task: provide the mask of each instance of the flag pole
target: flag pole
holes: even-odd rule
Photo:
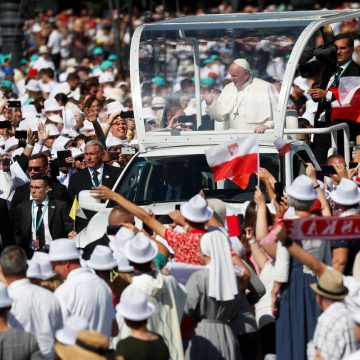
[[[260,159],[259,150],[258,148],[257,155],[258,168],[257,177],[257,186],[260,187],[260,172],[259,174],[260,170]]]
[[[73,231],[77,230],[76,229],[76,208],[75,211],[75,215],[73,221]],[[75,200],[77,203],[77,195],[75,195]]]

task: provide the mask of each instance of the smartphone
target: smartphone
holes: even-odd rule
[[[136,151],[134,148],[130,147],[122,147],[121,150],[121,154],[128,155],[133,155],[137,152]]]
[[[0,121],[0,129],[11,129],[11,122],[9,121]]]
[[[35,139],[37,142],[39,138],[38,137],[38,131],[33,131],[32,133],[35,138]]]
[[[279,205],[282,200],[283,194],[283,186],[281,182],[276,182],[274,185],[274,189],[276,197],[276,201]]]
[[[119,158],[120,152],[115,151],[111,151],[109,152],[110,158],[110,160],[115,160],[116,162]]]
[[[163,224],[169,224],[173,223],[173,220],[171,219],[169,215],[161,214],[159,215],[155,215],[155,219],[156,219]]]
[[[178,204],[175,204],[175,210],[179,210],[180,212],[180,206],[182,205]]]
[[[194,116],[190,115],[190,116],[183,115],[185,116],[181,116],[177,117],[177,121],[180,123],[184,123],[188,124],[189,123],[193,123]]]
[[[349,165],[349,169],[356,168],[360,165],[359,164],[358,162],[350,162]]]
[[[72,156],[71,151],[69,150],[60,150],[62,151],[57,151],[57,156],[58,164],[59,168],[66,167],[72,167],[72,164],[65,161],[65,159]]]
[[[331,175],[336,174],[336,169],[331,165],[321,165],[321,168],[324,175]]]
[[[27,131],[25,130],[16,130],[15,133],[15,138],[20,139],[18,140],[23,140],[25,139],[26,141],[27,137]]]
[[[134,117],[134,113],[131,109],[131,111],[122,111],[120,115],[120,117],[124,119],[129,118],[133,119]]]
[[[106,234],[109,235],[116,235],[116,234],[120,229],[123,226],[121,225],[108,225],[107,228]]]
[[[11,108],[21,108],[21,101],[15,100],[9,100],[8,103],[8,107]]]

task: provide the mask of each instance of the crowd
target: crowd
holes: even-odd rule
[[[138,148],[137,130],[132,112],[132,97],[128,72],[129,43],[134,29],[147,20],[145,16],[123,16],[120,23],[122,59],[115,55],[113,23],[107,19],[99,19],[84,11],[77,17],[70,10],[54,15],[50,11],[25,23],[24,57],[19,68],[14,67],[8,53],[0,56],[0,252],[0,359],[153,359],[209,359],[358,359],[360,346],[360,244],[358,240],[321,241],[317,239],[294,241],[286,231],[282,220],[322,216],[354,217],[360,213],[359,167],[348,169],[342,155],[327,155],[328,146],[306,137],[304,141],[312,142],[331,170],[320,182],[313,166],[307,162],[304,175],[298,176],[279,199],[276,193],[276,178],[264,168],[260,170],[259,177],[267,194],[256,188],[253,200],[247,205],[240,233],[232,237],[226,218],[226,205],[218,199],[206,199],[203,193],[196,195],[169,214],[171,226],[163,224],[151,214],[117,192],[117,181],[121,172]],[[143,112],[146,130],[177,129],[179,116],[193,115],[194,107],[188,95],[194,93],[194,85],[180,44],[169,63],[177,59],[174,78],[154,77],[148,83],[145,70],[142,86]],[[237,116],[242,109],[238,97],[234,104],[226,102],[226,92],[244,91],[250,83],[250,65],[243,57],[229,63],[217,54],[228,51],[202,44],[203,111],[208,118],[203,127],[206,131],[221,110],[221,102],[229,107],[227,114],[237,128]],[[300,127],[329,126],[332,122],[329,112],[328,86],[321,90],[314,80],[299,77],[294,80],[289,107],[298,110]],[[108,215],[106,232],[81,250],[72,239],[85,228],[96,212],[87,209],[75,210],[81,190],[90,190],[92,196],[112,208]],[[338,64],[357,70],[357,36],[348,36],[352,23],[338,27]],[[282,79],[285,70],[275,52],[259,76],[277,80],[250,84],[265,88],[271,98],[269,109],[278,101],[274,84]],[[259,121],[247,127],[260,133],[272,127],[272,116],[267,114]],[[285,36],[272,42],[277,51],[283,44],[288,50],[292,45]],[[169,18],[161,5],[152,15],[155,20]],[[178,199],[175,185],[162,200]],[[169,94],[178,92],[180,102],[169,106]],[[257,46],[241,43],[239,56]],[[224,2],[214,12],[231,12],[231,7]],[[359,161],[360,146],[355,144],[353,161]],[[143,228],[135,227],[135,217],[143,222]],[[358,131],[353,131],[353,140],[358,143]],[[168,166],[168,177],[177,177]],[[326,98],[317,105],[310,102]]]

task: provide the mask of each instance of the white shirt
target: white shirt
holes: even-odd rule
[[[51,50],[51,54],[58,54],[60,53],[61,45],[62,38],[63,38],[60,32],[56,30],[53,30],[50,35],[48,41],[47,45]]]
[[[88,171],[89,169],[91,179],[93,179],[93,174],[96,170],[98,173],[97,177],[101,186],[103,178],[104,164],[101,164],[101,166],[99,168],[95,169],[88,168]],[[93,185],[95,186],[94,183]]]
[[[40,56],[34,63],[32,67],[33,68],[39,71],[42,69],[47,68],[51,68],[55,70],[55,66],[53,62],[50,60],[43,58],[45,57]]]
[[[45,237],[45,245],[49,245],[52,240],[53,240],[50,232],[48,218],[48,210],[49,202],[47,197],[42,203],[43,205],[42,210],[44,213],[43,218]],[[34,226],[36,222],[36,218],[38,209],[37,202],[33,200],[32,205],[32,239],[36,241],[36,230]]]
[[[60,306],[55,296],[50,291],[39,286],[34,285],[27,279],[23,279],[12,282],[8,288],[9,297],[13,300],[11,312],[19,323],[20,323],[25,331],[34,335],[38,343],[41,352],[45,359],[54,359],[54,353],[53,347],[54,343],[55,332],[63,326],[62,316]]]
[[[112,322],[115,317],[115,312],[112,300],[112,292],[108,285],[89,268],[78,268],[70,272],[66,280],[54,293],[60,304],[64,321],[73,315],[81,316],[87,319],[89,323],[89,329],[98,331],[108,336],[111,336]]]

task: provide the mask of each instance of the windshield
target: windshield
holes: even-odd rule
[[[186,201],[203,189],[207,197],[215,197],[228,202],[238,202],[251,201],[253,197],[253,192],[257,183],[257,178],[255,175],[251,177],[249,185],[244,191],[229,180],[215,182],[213,174],[206,161],[205,155],[200,154],[196,155],[163,157],[137,157],[126,170],[126,174],[122,179],[117,191],[128,199],[139,204],[144,204],[156,202],[177,201]],[[280,182],[282,181],[281,166],[280,162],[282,161],[278,154],[260,154],[260,165],[268,170]]]
[[[204,99],[204,94],[219,95],[227,84],[231,83],[232,79],[229,73],[229,67],[235,59],[241,58],[246,60],[250,68],[250,81],[256,78],[266,82],[267,86],[257,88],[250,105],[251,110],[240,112],[237,120],[245,122],[245,116],[249,117],[249,111],[264,109],[262,114],[256,114],[254,122],[273,116],[276,110],[277,102],[277,94],[280,90],[289,56],[296,41],[303,30],[305,26],[291,26],[287,21],[286,26],[279,21],[278,27],[267,27],[268,25],[252,23],[251,26],[232,22],[229,27],[217,24],[213,25],[222,28],[209,28],[204,25],[199,25],[197,29],[159,31],[145,28],[141,35],[139,54],[139,61],[142,107],[142,113],[145,129],[149,135],[168,130],[177,135],[188,135],[188,131],[199,131],[228,130],[238,126],[216,118],[208,109],[207,103]],[[196,105],[196,83],[199,83],[201,103]],[[199,60],[199,76],[197,77],[194,55],[198,51],[196,56]],[[201,114],[201,118],[196,118],[197,106]],[[270,105],[263,103],[272,97]]]

